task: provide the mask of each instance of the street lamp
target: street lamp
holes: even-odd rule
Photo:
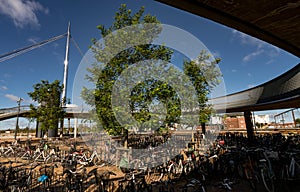
[[[16,126],[14,138],[16,141],[17,137],[17,134],[19,127],[18,123],[19,125],[19,117],[20,109],[21,101],[23,101],[22,97],[21,99],[20,97],[18,101],[17,100],[18,106],[18,110],[17,115]]]

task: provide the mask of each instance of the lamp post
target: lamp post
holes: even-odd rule
[[[16,141],[17,137],[17,134],[19,127],[18,123],[19,125],[19,117],[20,109],[21,101],[23,101],[22,97],[21,99],[20,97],[18,101],[17,100],[18,106],[18,110],[17,115],[16,126],[14,138]]]

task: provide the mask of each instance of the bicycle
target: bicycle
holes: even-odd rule
[[[63,176],[66,175],[65,178],[64,191],[69,192],[71,191],[82,192],[84,191],[84,186],[83,184],[86,177],[86,167],[85,169],[82,165],[80,168],[76,169],[77,168],[69,169],[64,169],[63,174]]]
[[[112,175],[116,176],[117,175],[113,172],[109,171],[104,171],[103,173],[99,174],[97,174],[97,170],[90,171],[95,175],[97,186],[98,184],[98,191],[101,192],[105,192],[112,191],[112,190],[114,187],[114,183],[110,181],[110,176]]]
[[[177,191],[175,189],[175,181],[174,181],[167,179],[168,180],[161,181],[159,187],[159,192],[173,192]]]
[[[90,166],[94,165],[96,166],[100,165],[100,162],[102,162],[100,156],[96,150],[97,149],[94,149],[91,155],[88,157],[86,153],[82,153],[78,155],[78,163],[84,165],[92,165]],[[101,166],[105,165],[106,164],[102,164]]]
[[[220,190],[225,191],[227,192],[232,191],[233,187],[233,186],[235,183],[228,179],[223,179],[221,182],[216,185],[217,186],[218,186]]]
[[[267,192],[274,192],[275,188],[274,185],[274,181],[275,175],[274,175],[270,161],[266,154],[264,149],[258,148],[255,149],[252,149],[246,150],[246,157],[244,160],[242,167],[239,164],[239,174],[243,173],[242,177],[245,177],[249,182],[251,187],[255,192],[257,189],[257,183],[262,182]]]
[[[297,161],[295,156],[299,154],[295,152],[285,152],[282,156],[288,156],[288,158],[283,159],[283,157],[282,158],[283,162],[285,162],[283,166],[282,165],[281,175],[281,179],[286,180],[300,180],[300,165]]]
[[[172,179],[180,177],[183,171],[183,162],[182,164],[183,156],[181,155],[176,155],[174,159],[174,160],[169,161],[168,170],[168,175],[169,179]]]
[[[291,191],[291,189],[290,187],[295,183],[299,182],[300,178],[300,165],[298,160],[299,156],[299,152],[289,151],[287,152],[280,153],[280,167],[278,175],[279,180],[280,179],[282,190]]]
[[[40,176],[37,181],[41,183],[41,189],[42,187],[41,191],[45,191],[44,192],[49,190],[52,183],[52,181],[54,173],[54,168],[58,166],[56,164],[52,165],[43,165],[43,166],[39,168]]]
[[[29,168],[25,168],[24,171],[20,172],[19,177],[19,181],[18,185],[20,190],[23,191],[30,191],[33,185],[34,185],[33,180],[33,179],[35,175],[34,170],[38,165],[39,164],[32,163]]]
[[[192,156],[194,155],[193,152],[194,151],[188,151],[186,152],[187,156],[187,159],[182,163],[184,164],[183,169],[184,174],[187,175],[191,173],[194,169],[195,168],[194,161]]]
[[[119,180],[119,183],[118,192],[144,192],[149,190],[145,179],[145,175],[139,170],[132,170],[128,173],[126,173],[123,179]]]
[[[182,188],[181,186],[182,192],[187,192],[191,191],[196,192],[206,192],[205,186],[203,185],[201,181],[198,180],[193,178],[194,179],[190,179],[188,183],[186,183]]]

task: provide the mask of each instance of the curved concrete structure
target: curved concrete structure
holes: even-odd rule
[[[12,107],[14,108],[10,108],[0,109],[0,121],[9,119],[17,117],[18,113],[18,107]],[[90,115],[91,114],[87,112],[83,112],[79,110],[73,110],[71,107],[69,111],[67,108],[65,118],[75,118],[73,117],[80,118],[88,118]],[[30,110],[29,106],[21,106],[20,108],[19,117],[25,117],[29,114],[29,110]]]
[[[155,0],[163,3],[209,19],[240,31],[265,41],[283,49],[299,57],[300,57],[300,21],[299,17],[300,9],[300,0],[265,0],[261,1],[245,0]]]
[[[233,112],[254,111],[271,110],[275,109],[294,108],[300,108],[300,63],[298,65],[281,75],[265,83],[250,89],[240,92],[217,98],[210,100],[210,103],[214,105],[214,109],[218,112]]]

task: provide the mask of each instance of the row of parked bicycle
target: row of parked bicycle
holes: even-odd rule
[[[156,155],[162,159],[167,159],[164,163],[149,170],[152,172],[160,172],[160,179],[167,175],[167,179],[165,179],[165,185],[170,186],[174,186],[173,180],[181,177],[197,173],[196,179],[198,184],[197,191],[206,191],[207,187],[215,182],[220,183],[221,188],[227,191],[231,191],[233,184],[242,181],[247,181],[249,185],[249,191],[266,191],[270,192],[287,190],[290,191],[296,188],[295,184],[300,180],[300,137],[297,135],[284,136],[280,134],[273,134],[257,135],[250,143],[247,138],[240,134],[229,134],[219,135],[216,140],[209,145],[200,147],[198,142],[190,142],[188,149],[184,149],[184,153],[174,156],[166,151],[162,151]],[[145,164],[149,168],[148,160],[143,160],[137,168],[142,168]],[[196,190],[194,184],[189,184],[194,190]],[[150,162],[155,162],[156,158],[152,158]],[[173,191],[169,187],[167,191]],[[173,157],[168,159],[163,157]]]
[[[242,180],[249,182],[249,189],[259,192],[259,187],[263,187],[265,191],[272,192],[281,184],[280,189],[289,190],[292,186],[289,182],[300,180],[299,152],[300,140],[299,136],[284,137],[280,134],[259,136],[251,143],[242,135],[234,134],[219,135],[213,142],[200,142],[204,145],[199,146],[199,142],[191,142],[187,145],[185,138],[177,138],[172,143],[171,139],[164,141],[168,144],[157,141],[164,147],[156,147],[155,143],[143,148],[142,153],[138,154],[134,149],[123,154],[118,158],[116,149],[120,146],[117,142],[106,143],[104,152],[109,153],[109,161],[105,161],[106,156],[101,155],[96,148],[90,151],[83,148],[77,149],[71,146],[69,151],[60,150],[56,147],[51,147],[44,141],[30,149],[24,151],[22,156],[16,154],[19,149],[18,144],[1,148],[1,156],[5,157],[24,158],[32,159],[23,165],[25,172],[19,167],[6,165],[1,172],[0,181],[4,190],[14,185],[14,190],[29,191],[50,189],[54,190],[58,188],[65,191],[78,191],[91,190],[89,186],[94,185],[96,191],[147,191],[151,192],[186,191],[207,191],[210,185],[218,184],[223,191],[231,191],[234,183]],[[109,177],[116,174],[108,171],[99,171],[98,167],[108,165],[114,160],[124,173],[126,177]],[[43,173],[39,170],[39,176],[31,177],[27,175],[34,173],[29,170],[35,170],[35,165],[40,162],[45,163]],[[50,171],[61,165],[64,171],[60,176]],[[139,141],[135,136],[134,144],[138,145]],[[13,174],[20,174],[14,177],[19,179],[11,179]],[[87,166],[94,166],[94,169],[87,169]],[[14,151],[10,157],[8,150]],[[25,178],[33,178],[26,182]],[[141,142],[145,141],[144,137]]]

